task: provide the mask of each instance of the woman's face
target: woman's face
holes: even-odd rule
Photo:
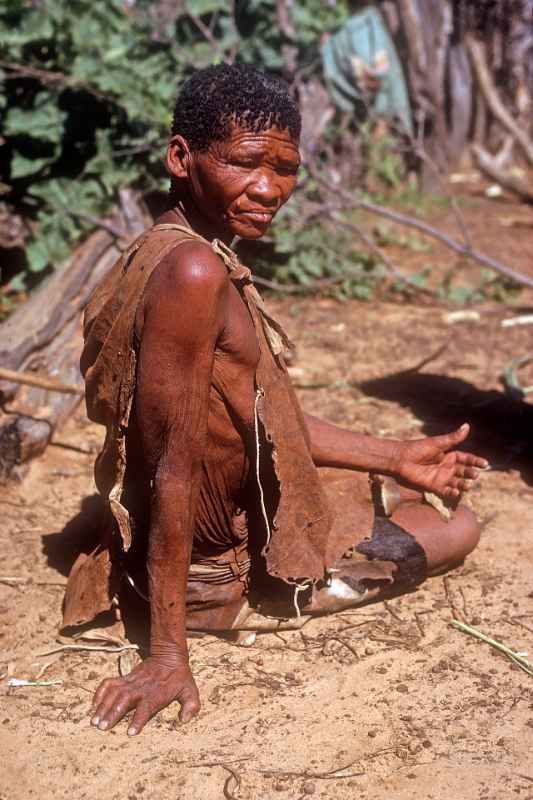
[[[213,142],[205,152],[191,153],[183,139],[178,136],[174,137],[169,146],[169,157],[167,163],[172,174],[187,179],[189,193],[197,212],[216,228],[220,227],[225,233],[247,239],[256,239],[264,235],[276,213],[289,198],[295,188],[297,172],[300,162],[298,143],[291,136],[288,130],[275,127],[259,132],[253,132],[234,126],[226,140]],[[172,167],[172,147],[187,150],[186,157],[181,154],[182,172],[178,175]]]

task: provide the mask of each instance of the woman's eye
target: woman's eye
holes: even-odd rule
[[[289,165],[287,166],[279,167],[278,172],[283,175],[295,176],[297,175],[299,170],[299,166],[297,165]]]
[[[254,160],[250,158],[242,158],[238,159],[234,159],[232,163],[236,166],[242,168],[249,169],[254,168],[255,164]]]

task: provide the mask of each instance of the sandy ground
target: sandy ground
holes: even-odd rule
[[[533,410],[529,404],[503,396],[498,378],[509,360],[528,352],[531,328],[502,329],[499,322],[511,311],[482,306],[477,320],[447,325],[445,309],[433,306],[346,303],[324,300],[287,300],[273,304],[299,346],[293,376],[300,385],[337,384],[337,388],[299,388],[304,408],[355,429],[393,437],[445,431],[467,418],[475,427],[469,447],[490,458],[494,466],[468,500],[484,524],[482,544],[462,567],[406,596],[309,623],[301,633],[261,636],[253,647],[243,648],[211,636],[190,639],[191,661],[204,703],[199,717],[185,727],[177,723],[177,706],[168,707],[137,739],[127,738],[125,723],[105,734],[90,728],[87,717],[92,692],[104,677],[131,668],[132,655],[70,650],[42,656],[57,646],[63,585],[78,546],[88,546],[93,493],[92,464],[102,433],[78,412],[21,483],[2,489],[0,504],[1,567],[0,572],[1,643],[0,662],[0,800],[105,797],[110,800],[250,798],[359,798],[494,800],[533,798],[533,679],[491,648],[455,630],[449,623],[455,615],[533,658],[533,453]],[[9,677],[59,682],[49,686],[7,687]],[[442,352],[416,372],[405,372],[444,346]],[[102,632],[122,637],[120,622]]]

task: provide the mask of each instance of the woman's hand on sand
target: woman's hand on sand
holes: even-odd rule
[[[163,665],[152,658],[148,658],[123,678],[113,678],[104,680],[95,693],[91,715],[91,724],[102,730],[109,730],[119,722],[130,710],[134,712],[128,728],[128,735],[137,735],[152,717],[176,699],[182,705],[179,716],[180,722],[188,722],[200,711],[200,702],[198,690],[188,664],[174,667]]]
[[[432,492],[444,498],[456,499],[472,487],[479,475],[479,470],[486,469],[489,465],[486,460],[473,454],[459,451],[453,449],[467,438],[470,428],[468,424],[464,424],[457,430],[449,434],[410,441],[402,442],[399,448],[395,472],[400,479],[422,490]]]

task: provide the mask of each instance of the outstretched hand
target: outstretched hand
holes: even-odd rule
[[[422,490],[432,492],[444,498],[455,499],[472,487],[479,474],[479,470],[490,466],[486,460],[473,454],[459,451],[453,449],[466,439],[471,428],[466,423],[450,434],[403,442],[400,448],[396,472],[398,477]]]
[[[118,723],[128,712],[135,710],[128,728],[128,735],[137,735],[153,716],[176,699],[181,703],[180,721],[187,722],[197,714],[200,708],[200,703],[198,690],[188,664],[172,668],[160,664],[151,657],[135,667],[126,677],[105,679],[96,691],[93,702],[91,723],[101,730],[108,730]]]

